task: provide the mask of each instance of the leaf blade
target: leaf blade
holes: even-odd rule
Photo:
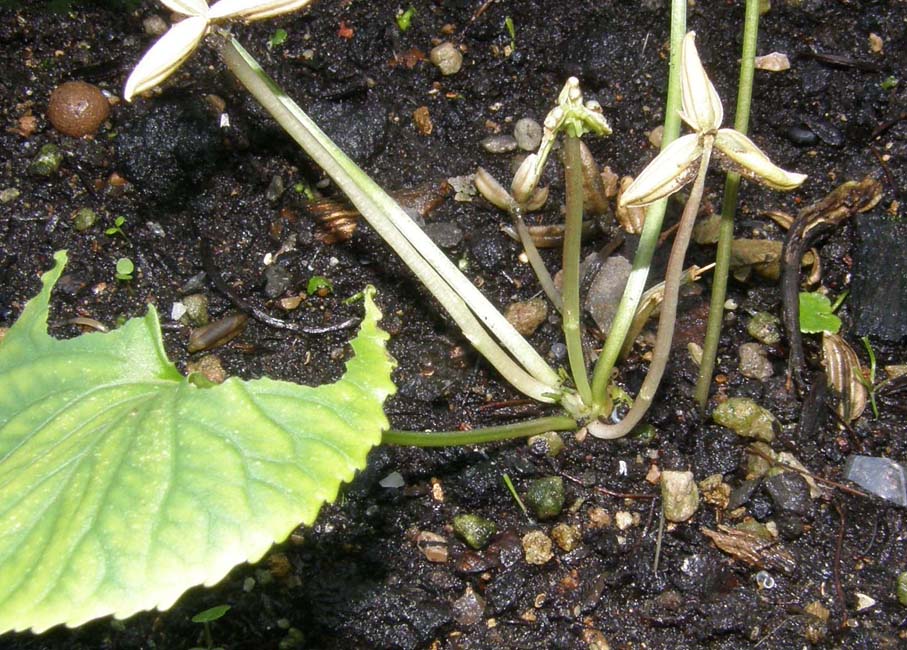
[[[312,523],[322,504],[335,498],[342,482],[350,480],[388,425],[382,410],[383,400],[395,390],[389,375],[394,364],[383,348],[388,336],[376,326],[380,314],[366,291],[366,313],[344,376],[333,384],[313,388],[265,378],[248,382],[233,378],[218,386],[199,388],[180,375],[165,356],[155,310],[113,332],[89,334],[65,341],[53,340],[46,331],[49,296],[67,258],[59,253],[56,266],[44,276],[42,293],[31,300],[0,346],[0,384],[17,388],[0,394],[0,631],[31,628],[39,632],[61,622],[72,626],[109,613],[122,618],[143,609],[169,607],[190,585],[217,583],[237,562],[258,560],[274,542],[285,538],[299,523]]]

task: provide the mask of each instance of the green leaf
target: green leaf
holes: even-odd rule
[[[801,333],[826,333],[835,334],[840,330],[842,322],[833,312],[832,306],[828,297],[820,293],[814,292],[800,292],[799,297],[800,329]]]
[[[0,551],[0,631],[30,629],[39,632],[62,622],[73,626],[110,613],[122,618],[144,609],[170,607],[187,588],[200,583],[215,585],[235,564],[259,559],[274,541],[283,540],[299,523],[312,524],[322,504],[335,500],[341,481],[350,481],[389,424],[381,409],[384,399],[395,390],[389,376],[394,364],[384,348],[388,335],[376,326],[380,315],[367,290],[365,315],[343,378],[333,384],[313,388],[265,378],[248,382],[231,377],[224,384],[200,388],[183,377],[166,357],[155,308],[112,332],[87,334],[68,340],[55,340],[47,334],[48,300],[68,258],[60,251],[54,268],[43,276],[43,291],[29,302],[0,345]]]
[[[231,609],[231,605],[219,605],[200,612],[192,617],[192,622],[197,623],[206,623],[215,621],[221,618]]]
[[[316,275],[309,279],[307,286],[307,294],[310,296],[324,289],[328,293],[333,293],[333,285],[331,281],[325,277]]]

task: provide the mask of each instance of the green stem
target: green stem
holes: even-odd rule
[[[430,432],[389,430],[382,434],[382,444],[426,447],[439,447],[472,445],[527,437],[550,431],[576,430],[578,425],[574,418],[563,416],[550,416],[512,424],[488,427],[467,431]]]
[[[739,173],[730,172],[726,175],[714,271],[708,322],[694,397],[703,413],[706,407],[718,350],[726,296],[734,229],[734,222],[740,179]],[[747,134],[750,113],[754,74],[754,62],[758,34],[759,12],[759,0],[747,0],[746,5],[741,64],[738,87],[738,94],[734,128],[741,133]]]
[[[515,230],[530,264],[545,294],[559,312],[563,311],[563,302],[562,297],[555,285],[553,280],[544,263],[534,242],[519,208],[515,207],[511,211]]]
[[[665,291],[658,326],[658,331],[650,365],[642,385],[631,409],[619,423],[608,426],[599,420],[588,425],[588,432],[599,438],[612,439],[625,436],[639,423],[651,405],[669,360],[677,310],[679,291],[683,276],[683,263],[704,191],[704,185],[711,154],[714,135],[703,135],[703,152],[694,184],[682,213],[669,258],[665,276]]]
[[[579,272],[584,192],[583,187],[583,173],[579,138],[567,132],[564,143],[564,150],[566,189],[566,210],[563,255],[563,285],[562,289],[563,309],[563,327],[571,371],[575,385],[583,402],[592,406],[592,394],[586,370],[586,361],[581,338],[580,321]]]
[[[284,129],[335,182],[379,234],[405,262],[418,278],[450,314],[475,348],[517,389],[536,400],[544,402],[561,402],[572,411],[576,401],[563,392],[559,376],[531,346],[390,197],[330,140],[310,118],[266,75],[257,62],[236,40],[226,35],[220,50],[221,57],[235,76]],[[486,326],[508,350],[502,349],[488,333]],[[515,363],[508,352],[520,363]]]
[[[650,205],[647,209],[643,229],[634,259],[631,272],[612,324],[607,340],[595,367],[592,383],[592,392],[595,409],[601,412],[609,402],[606,388],[612,371],[634,318],[639,302],[644,291],[649,269],[658,241],[667,204],[667,198]],[[662,145],[662,150],[680,135],[680,56],[682,40],[686,32],[686,14],[687,0],[672,0],[669,77]]]

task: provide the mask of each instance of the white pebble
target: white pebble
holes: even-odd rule
[[[445,76],[456,74],[461,69],[463,61],[462,55],[456,46],[450,42],[444,42],[432,49],[430,53],[430,60],[440,71]]]

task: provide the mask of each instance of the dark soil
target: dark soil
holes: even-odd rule
[[[747,516],[778,523],[795,566],[788,572],[769,565],[774,588],[759,588],[755,569],[720,552],[701,530],[728,520],[730,514],[704,502],[691,521],[665,529],[658,572],[654,573],[659,502],[613,494],[657,494],[645,477],[651,468],[692,470],[698,480],[719,473],[733,489],[742,485],[745,440],[697,415],[691,397],[696,372],[683,344],[702,339],[708,306],[707,291],[687,297],[675,357],[649,419],[655,434],[610,442],[564,436],[567,449],[553,460],[522,442],[450,450],[374,449],[369,466],[317,522],[255,566],[240,566],[216,588],[190,590],[173,609],[69,629],[1,637],[2,648],[188,648],[199,643],[201,629],[189,620],[197,611],[226,602],[233,609],[213,626],[214,640],[225,648],[604,648],[735,648],[891,648],[907,646],[907,609],[895,599],[896,576],[907,569],[906,512],[885,502],[836,491],[795,511],[783,510],[761,484],[744,504]],[[358,314],[342,300],[372,282],[391,332],[399,393],[387,406],[395,427],[443,429],[494,424],[539,414],[483,364],[378,238],[363,225],[348,242],[325,245],[295,184],[318,182],[320,173],[202,47],[158,97],[114,105],[110,119],[94,138],[73,139],[57,133],[45,120],[47,97],[61,81],[87,80],[118,96],[128,72],[154,39],[144,33],[142,19],[169,12],[153,2],[81,4],[55,14],[37,1],[0,10],[0,191],[15,187],[20,195],[0,205],[0,325],[13,323],[58,249],[69,249],[70,267],[55,296],[52,333],[65,338],[80,332],[64,322],[79,314],[111,325],[156,303],[165,317],[186,283],[203,270],[203,240],[209,240],[215,264],[238,295],[277,316],[312,327],[332,326]],[[579,75],[588,96],[601,102],[615,135],[589,143],[598,160],[622,175],[636,173],[655,155],[646,133],[663,121],[668,2],[500,2],[474,17],[482,2],[416,0],[411,29],[400,33],[393,16],[410,4],[324,0],[305,13],[235,30],[264,67],[387,189],[431,186],[482,166],[509,180],[511,155],[489,155],[478,143],[525,115],[542,121],[568,75]],[[761,214],[771,208],[794,214],[847,180],[874,176],[885,188],[873,219],[903,220],[907,177],[907,3],[776,0],[760,26],[759,53],[786,52],[793,67],[784,73],[757,72],[750,133],[777,163],[811,177],[800,190],[781,196],[745,183],[740,196],[737,236],[781,240],[785,232]],[[722,338],[715,397],[750,396],[772,410],[783,426],[772,448],[791,452],[816,475],[838,480],[849,452],[907,459],[904,397],[883,400],[878,420],[868,411],[848,430],[785,383],[786,341],[769,350],[776,376],[765,381],[744,378],[736,366],[749,312],[781,310],[778,283],[756,278],[731,284],[732,311]],[[503,216],[480,199],[467,204],[446,198],[425,220],[458,225],[466,236],[448,251],[497,305],[532,297],[539,289],[516,244],[499,230]],[[310,337],[251,321],[239,339],[215,351],[230,374],[321,383],[338,377],[351,329]],[[702,56],[732,120],[744,3],[700,0],[689,14]],[[297,249],[279,257],[298,293],[313,274],[331,278],[335,292],[287,313],[265,294],[264,258],[293,237]],[[838,296],[870,250],[850,219],[821,243],[823,284]],[[506,472],[523,494],[533,478],[561,474],[567,479],[567,508],[554,520],[530,525],[501,482]],[[579,528],[583,544],[539,567],[523,561],[520,537],[561,523]],[[470,551],[451,533],[452,518],[464,512],[495,521],[499,533],[484,551]],[[448,37],[464,47],[465,63],[459,74],[443,78],[426,57],[433,44]],[[64,151],[63,165],[49,178],[28,173],[29,164],[48,142]],[[446,536],[451,559],[429,563],[414,541],[419,530]],[[907,362],[907,345],[871,336],[880,365]],[[558,222],[563,193],[559,165],[548,172],[553,194],[540,220]],[[178,326],[165,332],[169,354],[184,369],[188,332]],[[639,345],[619,377],[632,394],[646,367]],[[558,340],[559,322],[550,318],[531,339],[547,355]],[[200,284],[215,318],[234,306],[209,282]],[[844,333],[866,362],[849,301],[843,305]],[[114,279],[114,262],[125,255],[134,260],[138,276],[127,284]],[[82,233],[73,228],[72,215],[83,206],[97,211],[99,223]],[[462,597],[471,588],[485,603],[475,621],[464,617]],[[424,136],[414,126],[413,111],[427,105],[434,129]],[[224,99],[230,125],[222,129],[207,94]],[[403,489],[383,489],[377,482],[395,470],[406,480]],[[721,178],[715,173],[708,184],[708,201],[720,205]],[[288,32],[286,44],[268,50],[267,41],[278,26]],[[506,57],[508,14],[516,27],[516,50]],[[818,370],[817,341],[807,340],[807,363]],[[126,238],[103,233],[122,214]],[[707,246],[691,252],[691,259],[704,264],[715,254]],[[614,525],[619,510],[637,517],[624,531]],[[268,188],[279,175],[287,191],[269,199]],[[586,242],[588,253],[608,243],[601,235]],[[870,50],[870,33],[882,38],[882,52]],[[858,592],[876,603],[858,612]],[[37,121],[31,134],[20,120],[31,114]],[[545,253],[549,268],[558,269],[558,253]],[[619,252],[632,256],[632,237]],[[798,427],[804,414],[817,424]]]

